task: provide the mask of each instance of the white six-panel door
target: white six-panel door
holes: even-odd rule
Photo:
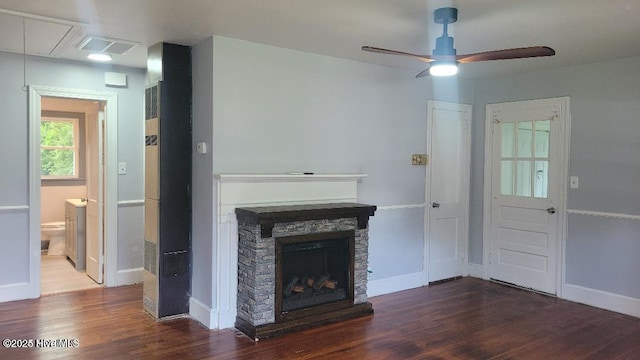
[[[427,257],[428,277],[427,282],[431,282],[465,275],[468,237],[469,149],[469,134],[471,114],[471,105],[429,101],[428,106],[428,149],[430,156],[430,163],[427,167],[427,192],[426,196],[427,230]]]

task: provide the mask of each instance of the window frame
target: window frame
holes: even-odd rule
[[[72,122],[74,130],[74,145],[73,149],[75,153],[76,159],[75,163],[74,176],[63,176],[41,175],[41,185],[70,186],[86,185],[86,168],[85,117],[85,113],[50,111],[42,111],[41,116],[41,122],[49,121]],[[48,148],[52,149],[59,148],[70,148],[68,147],[53,147],[49,146],[43,147],[41,141],[40,149]]]

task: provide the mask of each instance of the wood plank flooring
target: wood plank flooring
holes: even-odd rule
[[[82,290],[100,287],[103,286],[96,283],[83,271],[79,272],[75,270],[74,264],[63,255],[43,255],[41,263],[41,294],[46,295],[65,292]]]
[[[472,278],[464,278],[459,280],[368,299],[376,310],[374,315],[262,340],[256,343],[233,330],[210,331],[188,317],[158,323],[142,311],[142,285],[97,289],[45,296],[41,298],[0,304],[0,333],[2,338],[25,339],[78,339],[80,345],[75,348],[51,348],[11,349],[0,347],[0,359],[285,359],[475,359],[640,359],[640,319]]]

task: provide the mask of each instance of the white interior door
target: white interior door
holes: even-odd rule
[[[464,275],[466,266],[468,234],[469,151],[469,128],[471,116],[471,106],[467,105],[428,101],[428,141],[431,159],[427,175],[427,214],[428,282],[432,282]]]
[[[88,198],[86,216],[86,273],[96,282],[101,284],[103,280],[104,244],[103,210],[104,196],[103,182],[104,176],[104,141],[103,141],[105,113],[100,111],[95,114],[87,114],[87,160],[89,158],[87,170],[87,192]]]
[[[491,247],[489,258],[490,278],[548,293],[556,294],[557,283],[560,225],[559,217],[563,196],[562,170],[564,162],[560,133],[565,116],[562,106],[556,99],[488,105],[487,115],[492,127],[491,178]]]

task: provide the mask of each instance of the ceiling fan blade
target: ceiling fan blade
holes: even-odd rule
[[[551,56],[555,55],[555,51],[551,48],[546,46],[535,46],[533,47],[515,48],[483,52],[456,56],[457,60],[461,63],[467,63],[484,61],[513,59],[537,57]]]
[[[415,76],[415,78],[419,78],[423,77],[430,76],[430,65],[429,67],[419,73]]]
[[[368,46],[362,46],[361,50],[365,51],[385,54],[394,55],[398,55],[412,57],[417,58],[425,62],[429,62],[433,61],[433,57],[429,55],[425,55],[415,54],[404,52],[399,51],[380,48]]]

